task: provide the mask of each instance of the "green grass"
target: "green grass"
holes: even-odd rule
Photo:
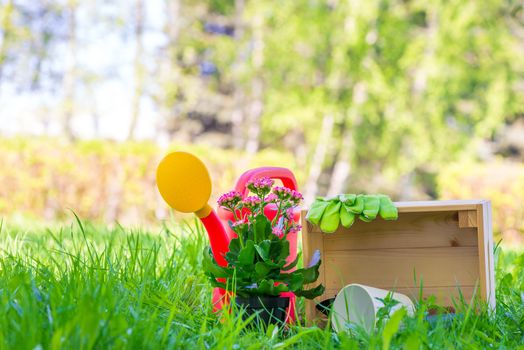
[[[428,304],[419,304],[417,314],[401,323],[384,319],[374,335],[369,336],[356,329],[347,334],[334,334],[328,329],[295,326],[282,330],[274,328],[264,331],[247,327],[236,310],[219,320],[211,311],[210,288],[201,270],[201,254],[207,238],[199,226],[171,226],[153,233],[132,229],[96,227],[87,223],[76,222],[67,227],[49,229],[4,227],[0,230],[0,348],[9,349],[166,348],[238,349],[251,348],[388,348],[423,349],[475,349],[498,348],[515,349],[524,344],[524,255],[497,249],[497,312],[491,315],[483,308],[476,314],[466,305],[459,305],[459,315],[451,321],[442,319],[429,323],[424,318]]]

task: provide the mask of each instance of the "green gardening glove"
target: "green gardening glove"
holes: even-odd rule
[[[331,200],[324,213],[321,220],[320,224],[320,228],[323,232],[328,233],[332,233],[336,231],[339,225],[340,219],[340,210],[342,203],[338,200]]]
[[[365,195],[364,198],[364,208],[361,214],[360,213],[360,218],[361,220],[366,222],[370,222],[375,219],[378,214],[380,207],[380,200],[378,196],[374,195]]]
[[[306,216],[306,219],[311,223],[318,226],[324,213],[330,202],[325,200],[321,197],[317,197],[315,201],[313,203]]]
[[[343,204],[348,206],[353,205],[357,196],[354,194],[342,194],[338,195],[338,198]]]
[[[340,218],[340,223],[346,228],[347,228],[351,227],[355,220],[355,214],[347,210],[347,209],[344,203],[343,202],[340,208],[340,214],[339,212]]]
[[[398,211],[389,197],[385,195],[379,195],[380,205],[379,215],[385,220],[397,220],[398,218]]]
[[[364,197],[363,195],[360,195],[356,196],[354,201],[352,205],[346,206],[346,209],[350,212],[357,215],[360,215],[364,209]]]

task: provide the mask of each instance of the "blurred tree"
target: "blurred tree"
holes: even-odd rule
[[[77,9],[78,5],[76,0],[67,0],[66,11],[68,32],[67,35],[68,50],[66,58],[66,66],[63,78],[64,99],[63,104],[63,128],[66,135],[69,139],[75,139],[75,134],[73,130],[72,123],[75,111],[76,97],[76,88],[78,71],[77,54]]]
[[[144,89],[145,69],[143,60],[144,60],[143,38],[144,16],[144,4],[143,0],[135,0],[135,17],[134,26],[135,46],[134,69],[134,91],[131,106],[131,120],[127,139],[133,139],[134,137],[136,128],[140,112],[141,101]]]
[[[49,1],[43,1],[36,3],[28,3],[24,1],[8,0],[0,4],[0,84],[10,83],[19,91],[49,89],[48,81],[59,81],[62,71],[58,71],[51,63],[51,51],[54,45],[65,36],[65,23],[62,17],[62,6]]]

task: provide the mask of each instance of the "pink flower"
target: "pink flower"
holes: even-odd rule
[[[246,225],[250,224],[249,223],[247,219],[245,218],[241,219],[240,219],[232,223],[231,222],[231,226],[234,230],[236,228],[241,229]]]
[[[251,211],[259,206],[261,202],[261,200],[259,197],[253,196],[248,196],[250,197],[246,197],[243,201],[243,205],[248,209]]]
[[[236,191],[230,191],[220,196],[217,202],[219,206],[233,210],[242,199],[242,195],[240,192]]]
[[[294,216],[294,212],[293,208],[289,208],[285,211],[284,215],[286,218],[292,220]]]
[[[301,193],[297,191],[293,190],[292,189],[290,196],[290,200],[296,205],[298,205],[303,199],[303,197]]]
[[[276,226],[272,228],[272,233],[278,237],[281,238],[283,238],[284,234],[283,230],[278,226]]]
[[[281,186],[277,186],[273,188],[273,192],[279,199],[284,200],[290,198],[291,194],[291,190],[289,188]]]
[[[247,183],[247,187],[251,192],[255,193],[261,197],[262,197],[269,193],[274,183],[275,182],[271,179],[267,177],[262,177],[260,178],[252,179]]]
[[[273,193],[269,193],[271,194],[267,195],[265,199],[263,200],[267,203],[273,203],[277,202],[279,198],[278,197],[278,196]]]

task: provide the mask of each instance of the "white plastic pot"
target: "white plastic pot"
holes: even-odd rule
[[[378,310],[384,306],[383,302],[378,299],[384,299],[391,293],[394,300],[399,302],[391,308],[390,315],[399,309],[403,307],[407,309],[408,315],[412,315],[414,311],[414,305],[409,297],[400,293],[396,293],[386,290],[358,284],[349,284],[340,290],[335,299],[333,305],[333,310],[331,316],[332,328],[337,332],[341,332],[346,330],[346,324],[353,323],[362,326],[366,331],[370,332],[374,329],[376,322]]]

